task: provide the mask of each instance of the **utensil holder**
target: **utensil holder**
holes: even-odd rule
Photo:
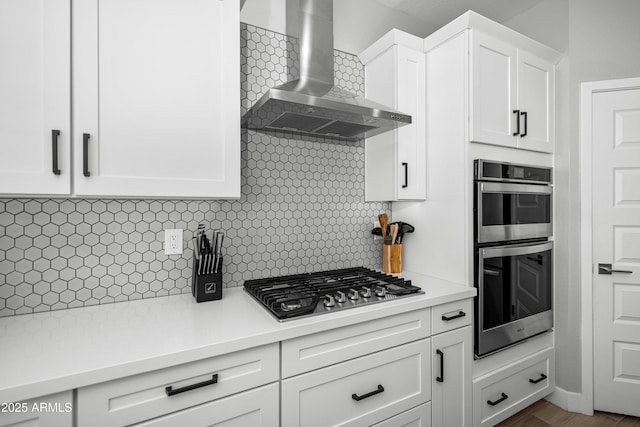
[[[222,269],[223,261],[222,257],[220,258],[217,270],[210,274],[198,274],[199,268],[199,261],[193,256],[192,289],[192,294],[198,303],[207,301],[218,300],[222,299],[222,290],[223,286],[222,277]]]
[[[402,244],[382,244],[382,271],[386,273],[402,273]]]

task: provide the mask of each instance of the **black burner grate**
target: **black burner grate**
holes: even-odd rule
[[[371,289],[385,289],[385,298],[363,299],[357,303],[342,305],[338,308],[348,308],[411,294],[422,293],[420,288],[401,278],[378,272],[362,267],[344,269],[249,280],[244,283],[245,290],[249,293],[270,311],[278,320],[283,320],[331,310],[318,310],[322,298],[326,295],[335,295],[339,292],[346,293],[353,290],[361,292],[363,287]]]

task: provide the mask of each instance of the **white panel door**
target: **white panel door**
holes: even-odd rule
[[[554,65],[520,49],[518,53],[517,76],[518,80],[517,89],[517,104],[520,111],[520,135],[516,136],[518,147],[524,149],[552,153],[554,149],[554,118],[555,114],[554,107],[554,93],[555,89],[554,74]]]
[[[41,194],[58,195],[69,194],[71,186],[70,153],[70,0],[1,0],[0,6],[0,194]]]
[[[593,280],[594,370],[594,409],[610,412],[640,416],[639,398],[640,394],[640,88],[602,92],[593,94],[592,134],[593,149],[593,258],[595,263],[609,263],[614,272],[610,274],[605,270],[595,265]]]
[[[85,0],[74,5],[74,139],[75,193],[79,195],[173,197],[240,197],[240,167],[239,0]]]
[[[471,62],[470,141],[515,147],[518,140],[514,136],[519,118],[519,113],[514,111],[516,107],[516,72],[517,48],[511,45],[476,31],[471,32]]]
[[[425,138],[426,128],[424,124],[425,110],[425,54],[400,46],[397,52],[397,68],[398,82],[397,109],[412,116],[412,125],[402,126],[397,129],[398,166],[397,175],[397,200],[424,200],[426,196],[426,142]]]
[[[472,426],[472,357],[473,353],[472,336],[472,326],[466,327],[443,333],[432,337],[432,426],[451,426],[468,427]]]

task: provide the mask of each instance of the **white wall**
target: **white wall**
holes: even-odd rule
[[[567,391],[581,392],[581,364],[580,321],[581,287],[579,257],[580,249],[580,195],[579,158],[580,154],[579,115],[579,91],[581,82],[640,76],[640,56],[637,51],[640,44],[640,27],[637,23],[640,13],[640,2],[636,0],[548,0],[503,24],[566,53],[565,57],[558,67],[557,96],[558,106],[556,156],[556,209],[558,213],[555,230],[556,238],[556,303],[557,385]]]
[[[425,37],[436,29],[409,15],[391,9],[372,0],[340,0],[334,2],[334,48],[349,53],[358,54],[394,27],[421,37]],[[249,24],[281,33],[286,34],[286,0],[247,0],[241,11],[241,21]]]

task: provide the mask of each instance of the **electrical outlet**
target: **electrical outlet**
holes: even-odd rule
[[[165,255],[183,254],[183,229],[166,229],[165,232],[165,238],[164,251]]]
[[[383,241],[382,236],[374,235],[373,234],[373,238],[374,242]],[[380,226],[380,224],[378,220],[375,220],[373,224],[373,228],[379,228]]]

